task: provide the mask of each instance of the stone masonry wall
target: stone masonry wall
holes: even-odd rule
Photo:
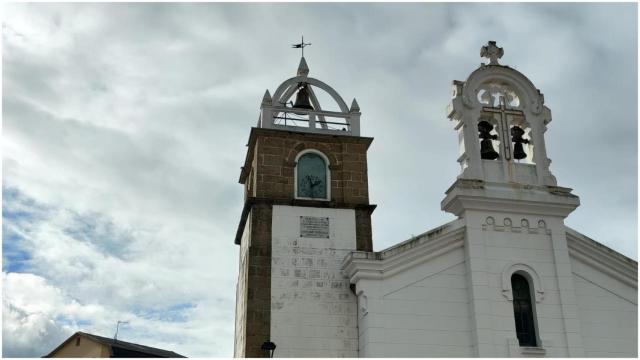
[[[251,135],[255,137],[255,145],[250,142],[249,154],[241,178],[243,184],[249,177],[255,181],[254,196],[261,198],[282,199],[294,199],[294,180],[295,158],[298,153],[306,149],[315,149],[325,154],[330,161],[329,167],[331,179],[331,201],[336,203],[355,204],[369,204],[366,152],[372,138],[300,133],[276,130],[254,128]],[[252,154],[252,146],[257,150]]]
[[[251,235],[248,258],[247,295],[246,326],[245,357],[264,357],[264,351],[260,349],[264,342],[270,339],[271,278],[271,242],[272,208],[269,204],[256,204],[251,211],[251,222],[250,231]]]
[[[245,334],[236,334],[236,356],[263,357],[267,354],[259,348],[268,339],[276,343],[278,356],[332,356],[334,350],[338,351],[333,356],[357,356],[357,336],[355,310],[355,298],[344,279],[340,279],[339,263],[349,250],[372,250],[371,214],[376,205],[369,205],[366,152],[371,142],[372,138],[301,133],[269,129],[252,128],[246,158],[239,182],[245,185],[245,209],[239,226],[244,227],[245,220],[250,222],[250,240],[243,236],[239,228],[236,243],[242,246],[248,240],[246,288],[239,284],[238,300],[246,290],[246,304],[240,304],[238,311],[244,314],[243,325],[236,325],[237,330]],[[342,232],[331,242],[341,242],[339,246],[325,246],[317,242],[305,249],[281,245],[282,239],[272,239],[272,235],[285,230],[272,228],[279,218],[272,216],[275,208],[311,209],[332,215],[332,223],[341,223],[344,219],[350,219],[349,228],[339,227]],[[294,188],[295,157],[305,149],[314,149],[324,153],[329,160],[331,187],[331,201],[319,201],[295,199]],[[282,268],[277,268],[272,272],[272,251],[284,252],[293,251],[320,251],[311,269],[288,270],[292,276],[305,274],[303,281],[300,286],[321,282],[326,290],[315,291],[282,289]],[[290,322],[292,316],[300,327],[300,322],[318,321],[326,329],[334,329],[332,335],[322,334],[310,345],[315,352],[301,352],[291,340],[298,328],[282,327]],[[283,313],[274,307],[274,289],[284,296],[303,296],[306,300],[298,297],[288,309],[315,304],[316,296],[326,296],[334,300],[316,304],[321,309],[316,313],[306,314],[287,311]],[[300,266],[304,254],[296,253],[289,260]],[[329,278],[315,279],[318,273]],[[300,230],[295,226],[288,231]]]

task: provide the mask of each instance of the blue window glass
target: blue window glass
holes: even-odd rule
[[[327,199],[327,177],[326,164],[323,158],[317,154],[313,153],[307,153],[298,158],[297,169],[297,196],[300,197],[316,199]]]

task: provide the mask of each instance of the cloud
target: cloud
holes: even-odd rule
[[[3,357],[10,357],[26,356],[31,357],[39,357],[46,354],[65,339],[74,328],[73,322],[67,320],[63,325],[55,319],[64,319],[92,318],[101,315],[99,309],[79,306],[79,304],[66,298],[60,289],[53,287],[43,278],[32,274],[18,273],[3,274]]]
[[[443,194],[458,174],[457,138],[445,113],[452,79],[462,80],[479,65],[478,48],[491,39],[506,49],[502,62],[524,72],[544,94],[554,118],[546,134],[546,145],[559,185],[573,187],[583,205],[566,220],[570,226],[633,258],[637,250],[637,22],[633,4],[66,4],[8,4],[3,26],[3,346],[4,356],[40,356],[78,329],[111,337],[118,319],[132,322],[120,332],[125,339],[194,356],[228,356],[232,355],[237,248],[232,244],[243,203],[241,186],[237,182],[250,127],[256,124],[261,95],[295,73],[299,55],[288,47],[302,35],[313,44],[304,51],[313,76],[329,83],[350,103],[355,96],[361,106],[363,135],[375,137],[369,152],[370,201],[379,205],[373,216],[374,247],[379,250],[453,219],[438,208]],[[39,293],[38,300],[28,296],[29,290]]]
[[[5,232],[21,235],[20,244],[13,244],[12,248],[29,254],[29,258],[24,260],[20,273],[12,272],[4,273],[4,316],[7,332],[4,337],[5,355],[40,356],[52,349],[52,343],[59,343],[75,331],[80,330],[110,336],[116,320],[130,320],[130,328],[123,331],[122,335],[148,345],[164,347],[171,345],[182,346],[186,343],[204,341],[206,336],[199,332],[208,327],[229,323],[232,319],[233,300],[217,295],[228,287],[233,287],[233,283],[201,269],[211,265],[207,260],[199,262],[197,253],[181,249],[181,242],[162,244],[141,234],[122,230],[101,216],[81,215],[65,209],[49,208],[43,216],[37,217],[25,212],[5,211]],[[27,341],[22,348],[25,337],[34,340],[34,332],[44,324],[48,326],[39,330],[39,336],[48,338],[41,347],[29,348]],[[17,194],[15,190],[5,190],[18,210],[33,201]],[[185,324],[196,322],[198,317],[203,317],[212,323],[190,330]],[[191,355],[214,355],[210,352],[198,353],[192,349],[176,350]],[[19,222],[6,221],[15,216],[21,218]],[[203,352],[206,346],[194,346]],[[210,254],[214,249],[205,249]],[[14,327],[22,329],[13,332]]]

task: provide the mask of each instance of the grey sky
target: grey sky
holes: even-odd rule
[[[637,4],[310,4],[6,4],[3,27],[3,356],[42,356],[77,329],[111,337],[117,320],[131,321],[120,332],[119,338],[172,350],[188,356],[232,356],[237,247],[232,243],[242,207],[242,186],[236,183],[244,158],[250,127],[255,125],[262,94],[295,74],[300,54],[289,47],[303,35],[313,45],[304,50],[311,75],[330,84],[350,103],[355,96],[362,110],[362,135],[375,138],[369,152],[370,200],[378,206],[373,216],[374,246],[377,251],[454,219],[440,210],[440,200],[457,175],[457,136],[445,115],[452,80],[463,80],[480,64],[479,49],[491,39],[506,50],[501,62],[524,72],[543,93],[554,118],[546,134],[547,150],[559,185],[573,188],[583,204],[565,221],[569,226],[637,260]]]

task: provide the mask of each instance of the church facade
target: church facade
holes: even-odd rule
[[[504,51],[491,41],[480,52],[490,61],[472,72],[465,81],[453,81],[448,116],[458,136],[460,173],[442,199],[441,208],[458,219],[384,250],[373,252],[371,216],[376,206],[369,202],[367,171],[367,150],[374,139],[360,135],[360,110],[355,98],[349,107],[335,89],[310,76],[304,56],[295,76],[282,83],[273,94],[264,93],[258,125],[251,129],[246,157],[239,181],[245,187],[245,202],[235,241],[240,250],[235,329],[235,357],[637,357],[637,263],[566,226],[563,221],[579,204],[579,198],[568,188],[559,186],[549,167],[544,135],[552,116],[539,90],[521,73],[498,62]],[[323,110],[315,91],[324,91],[334,102],[338,110]]]

